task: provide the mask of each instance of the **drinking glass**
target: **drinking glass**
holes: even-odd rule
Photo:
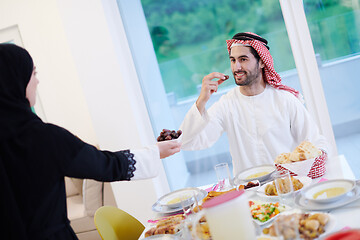
[[[291,213],[293,214],[284,215],[280,215],[274,222],[272,226],[273,229],[269,231],[274,231],[269,235],[276,236],[283,240],[295,240],[300,239],[299,232],[299,215],[295,213]]]
[[[186,239],[199,240],[206,240],[210,239],[210,233],[209,226],[205,218],[205,212],[202,210],[192,215],[190,221],[191,219],[191,231],[190,235],[191,237]]]
[[[274,173],[274,179],[276,190],[282,204],[284,204],[292,208],[295,206],[295,194],[293,185],[290,173],[286,170],[283,171]]]
[[[192,209],[192,206],[188,204],[186,204],[190,201],[194,201],[193,200],[192,198],[196,198],[195,197],[194,193],[189,201],[189,197],[189,196],[182,195],[178,198],[180,198],[180,202],[183,212],[184,217],[187,218],[187,216],[191,213]]]
[[[215,165],[215,167],[214,168],[217,176],[218,182],[218,186],[219,186],[218,190],[221,191],[227,190],[231,188],[232,188],[231,181],[232,178],[231,175],[229,168],[228,163],[222,163]]]

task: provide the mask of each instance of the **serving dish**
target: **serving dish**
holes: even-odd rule
[[[293,178],[298,179],[303,185],[303,187],[295,192],[295,193],[301,191],[311,185],[312,181],[312,179],[306,176],[293,176]],[[273,183],[273,181],[271,181],[261,186],[257,191],[257,193],[259,196],[271,199],[276,199],[280,198],[278,196],[274,196],[266,195],[265,192],[266,186]]]
[[[299,215],[305,214],[309,214],[310,216],[316,214],[326,215],[328,217],[328,221],[327,222],[323,228],[323,232],[318,234],[320,235],[316,238],[307,238],[310,239],[323,239],[323,236],[325,236],[332,233],[336,227],[337,221],[334,215],[327,213],[326,213],[315,211],[301,213],[301,212],[295,209],[296,210],[293,210],[287,211],[279,215],[286,217],[284,216],[295,214],[301,214]],[[267,237],[271,237],[269,233],[265,234],[264,232],[264,230],[260,236],[261,237],[265,238]],[[267,227],[270,228],[271,228],[274,223],[274,222]],[[279,237],[273,236],[276,239],[280,239]],[[298,231],[300,226],[300,223],[299,222]],[[305,237],[303,236],[300,238],[302,239]],[[318,220],[319,222],[321,221],[319,220]],[[300,234],[300,232],[299,230],[299,234]],[[274,220],[277,221],[279,220]],[[285,229],[287,228],[282,228]]]
[[[233,180],[234,184],[237,185],[241,182],[247,182],[255,180],[259,180],[261,182],[268,180],[276,169],[274,165],[260,165],[262,166],[258,166],[246,169],[242,171],[237,174],[236,175]]]
[[[333,179],[335,180],[330,180],[317,183],[308,187],[302,191],[303,196],[308,200],[315,203],[328,203],[332,202],[337,201],[345,197],[350,192],[354,189],[356,185],[355,181],[343,179]]]
[[[291,209],[290,207],[279,203],[280,202],[265,202],[257,200],[250,200],[249,202],[251,214],[252,214],[253,221],[259,225],[260,226],[267,224],[271,222],[275,219],[281,214],[285,211]],[[262,220],[261,220],[257,218],[262,218]]]

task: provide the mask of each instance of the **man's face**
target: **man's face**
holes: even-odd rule
[[[247,86],[258,83],[262,82],[262,76],[261,72],[264,65],[261,59],[258,61],[250,51],[250,47],[244,46],[235,46],[231,48],[230,56],[229,56],[231,64],[231,68],[233,73],[236,84],[240,86]]]

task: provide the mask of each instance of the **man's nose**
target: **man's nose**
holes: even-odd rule
[[[241,70],[241,63],[238,61],[236,61],[235,65],[236,69]]]

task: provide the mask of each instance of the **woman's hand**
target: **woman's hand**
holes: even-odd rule
[[[159,149],[160,154],[160,158],[162,159],[170,156],[180,151],[181,145],[182,144],[177,141],[161,141],[163,142],[158,142],[157,145]]]

